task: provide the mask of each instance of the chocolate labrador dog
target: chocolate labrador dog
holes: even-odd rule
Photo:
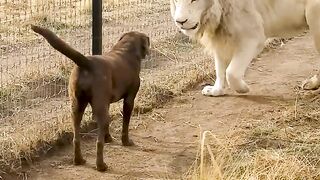
[[[123,34],[119,41],[107,54],[103,55],[85,56],[67,44],[51,31],[47,29],[32,25],[31,29],[35,32],[43,36],[53,48],[60,52],[73,61],[77,65],[73,69],[69,81],[69,96],[71,101],[73,128],[74,133],[73,144],[74,157],[73,161],[75,165],[81,165],[86,162],[82,156],[80,146],[80,124],[86,107],[89,103],[92,108],[93,117],[97,121],[98,127],[98,136],[96,144],[97,155],[96,160],[96,167],[98,171],[105,171],[107,167],[103,159],[103,148],[105,142],[111,142],[112,138],[109,133],[109,125],[110,121],[109,110],[110,103],[116,102],[123,98],[123,115],[122,144],[125,146],[130,146],[134,144],[129,138],[128,133],[128,128],[132,111],[134,106],[134,100],[139,89],[140,85],[140,72],[141,60],[144,59],[149,52],[150,42],[148,36],[139,32],[133,31]]]

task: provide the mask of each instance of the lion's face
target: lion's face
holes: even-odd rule
[[[206,0],[171,0],[171,14],[175,23],[176,26],[185,34],[189,36],[191,36],[195,35],[198,31],[201,25],[202,17],[204,13],[208,8],[209,4],[210,1]]]

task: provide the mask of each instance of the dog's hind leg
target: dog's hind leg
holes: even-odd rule
[[[123,106],[123,119],[122,136],[122,144],[125,146],[133,146],[134,144],[132,140],[130,140],[128,133],[129,129],[129,125],[131,117],[132,112],[134,105],[135,94],[131,94],[133,95],[130,95],[125,98],[124,97]]]
[[[72,115],[73,129],[74,133],[73,140],[73,148],[74,156],[73,161],[74,165],[81,165],[85,163],[86,162],[83,158],[81,153],[80,142],[80,126],[83,115],[86,107],[88,103],[80,100],[75,99],[77,98],[72,98],[71,101]]]
[[[311,33],[313,37],[315,46],[319,54],[320,52],[320,20],[319,22],[320,13],[319,8],[320,10],[320,2],[315,0],[311,0],[310,2],[309,0],[306,9],[306,19]],[[304,81],[302,85],[302,88],[306,90],[314,90],[319,88],[320,86],[320,73],[318,73],[311,78]]]
[[[107,170],[107,165],[104,163],[103,152],[105,140],[106,131],[107,123],[108,123],[110,119],[109,114],[109,103],[102,103],[101,99],[106,99],[104,98],[100,98],[94,97],[92,103],[91,103],[93,115],[98,125],[98,135],[96,145],[96,151],[97,155],[96,160],[96,167],[98,171],[103,171]]]

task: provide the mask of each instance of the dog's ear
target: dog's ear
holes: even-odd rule
[[[140,46],[141,44],[140,51],[141,49],[141,54],[142,58],[143,58],[147,57],[145,56],[149,54],[150,44],[150,38],[147,36],[142,36],[141,38],[141,42]]]
[[[122,34],[122,35],[119,39],[118,41],[120,41],[124,38],[123,37],[127,35],[127,33],[126,33]]]
[[[150,41],[150,39],[147,35],[146,37],[147,41],[146,39],[147,43],[147,45],[150,49],[150,44],[151,46]]]

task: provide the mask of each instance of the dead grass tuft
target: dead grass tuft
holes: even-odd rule
[[[238,143],[233,140],[226,141],[221,139],[224,143],[218,145],[216,140],[209,137],[213,134],[209,136],[203,135],[201,142],[201,146],[199,156],[193,167],[190,170],[185,176],[186,179],[208,180],[217,179],[253,179],[251,180],[260,179],[318,179],[320,175],[317,165],[304,157],[311,156],[308,154],[304,154],[293,152],[295,150],[290,148],[284,149],[263,149],[257,148],[253,150],[247,150],[242,148],[237,145]],[[205,137],[209,139],[205,141]],[[217,144],[214,146],[211,144]]]
[[[24,80],[11,86],[3,88],[0,88],[0,99],[1,113],[0,117],[3,118],[12,115],[20,110],[20,108],[26,108],[33,104],[40,104],[40,102],[44,101],[49,98],[60,97],[66,94],[66,85],[68,80],[66,76],[62,76],[59,73],[54,75],[49,75],[49,74],[41,76],[33,77],[31,74],[30,77],[26,76]]]
[[[211,179],[248,179],[252,180],[259,179],[320,179],[320,134],[318,130],[320,111],[319,112],[320,104],[319,95],[314,95],[298,93],[298,103],[290,106],[284,106],[275,117],[263,122],[258,122],[253,125],[253,129],[249,130],[240,129],[225,139],[220,139],[210,132],[203,132],[201,137],[198,157],[194,165],[186,175],[187,179],[198,179],[202,180]]]

